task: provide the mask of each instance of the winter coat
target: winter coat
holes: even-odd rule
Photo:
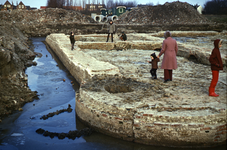
[[[223,70],[223,65],[220,52],[219,50],[219,46],[221,42],[221,41],[220,39],[216,39],[214,42],[214,44],[215,48],[213,49],[211,54],[209,60],[211,64],[211,70]]]
[[[148,62],[152,64],[152,69],[158,69],[158,62],[161,60],[158,58],[156,58],[151,61]]]
[[[161,69],[169,69],[167,70],[177,69],[177,61],[176,57],[178,49],[177,42],[173,38],[169,37],[163,41],[162,48],[161,52],[159,54],[159,58],[164,52],[164,57],[162,61],[162,64]]]
[[[70,38],[71,44],[74,44],[75,42],[75,40],[74,35],[71,34],[69,38]]]
[[[108,33],[115,33],[115,24],[114,23],[112,24],[108,24]]]
[[[125,33],[121,35],[120,39],[126,41],[127,39],[127,37]]]

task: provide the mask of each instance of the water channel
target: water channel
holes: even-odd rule
[[[107,136],[100,133],[94,132],[89,136],[83,136],[74,140],[66,138],[61,140],[56,137],[52,139],[36,133],[35,131],[39,128],[53,132],[67,132],[71,130],[79,130],[86,127],[76,118],[75,109],[75,91],[79,90],[79,85],[76,80],[72,77],[68,71],[51,50],[47,50],[46,45],[42,42],[46,40],[42,37],[38,38],[32,38],[34,48],[35,52],[41,53],[42,57],[34,59],[38,65],[27,68],[26,73],[28,76],[28,85],[32,91],[38,91],[39,99],[25,105],[22,112],[17,112],[3,120],[0,124],[0,150],[49,150],[78,149],[85,150],[83,149],[92,150],[164,150],[187,150],[180,148],[175,148],[152,146],[144,145],[125,141]],[[56,115],[45,120],[40,119],[40,117],[49,113],[58,110],[67,108],[69,103],[74,110],[70,113],[66,112]],[[207,150],[222,150],[226,149],[226,145],[212,148],[204,148]],[[205,149],[201,148],[199,149],[203,150]]]

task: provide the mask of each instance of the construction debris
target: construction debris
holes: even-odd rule
[[[140,7],[136,9],[134,9],[128,13],[122,14],[116,22],[116,23],[121,24],[142,24],[161,25],[182,24],[188,24],[186,25],[193,24],[205,24],[210,23],[204,16],[200,15],[196,9],[191,5],[186,2],[174,2],[170,3],[166,2],[164,5]]]
[[[54,8],[48,8],[46,9],[29,10],[23,11],[15,10],[11,12],[5,11],[0,13],[1,22],[12,22],[14,23],[19,22],[27,24],[46,23],[68,23],[72,22],[77,23],[93,23],[94,21],[92,18],[82,14],[80,12],[76,11]]]

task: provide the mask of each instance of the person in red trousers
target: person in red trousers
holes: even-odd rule
[[[222,40],[218,39],[217,38],[214,42],[214,49],[213,49],[211,54],[209,60],[211,64],[212,75],[212,79],[209,89],[209,96],[211,96],[218,97],[219,95],[215,93],[215,88],[218,81],[219,75],[219,70],[223,70],[223,65],[220,52],[219,49],[222,45]]]

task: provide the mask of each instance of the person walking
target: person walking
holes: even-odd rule
[[[108,32],[107,41],[105,42],[108,42],[109,38],[110,33],[111,35],[111,39],[113,43],[113,34],[115,34],[115,23],[114,25],[112,19],[109,23],[108,28]]]
[[[71,31],[70,35],[69,39],[70,37],[71,46],[71,50],[75,49],[74,48],[75,40],[73,31],[72,33]]]
[[[165,39],[163,42],[162,46],[162,50],[161,51],[157,57],[158,58],[164,54],[164,56],[162,62],[161,69],[164,69],[164,83],[169,82],[167,81],[172,81],[172,71],[173,69],[177,69],[177,61],[176,57],[178,49],[178,48],[176,40],[171,37],[171,35],[170,31],[166,31],[164,35]]]
[[[220,53],[219,48],[221,48],[222,44],[222,40],[218,39],[217,38],[214,42],[214,49],[213,49],[211,54],[209,60],[211,64],[212,75],[212,79],[209,89],[209,96],[218,97],[219,95],[215,93],[215,88],[219,78],[219,70],[223,70],[223,63],[221,58],[221,54]]]
[[[153,79],[157,79],[157,75],[156,72],[158,68],[158,62],[160,61],[159,58],[158,59],[155,53],[153,53],[149,56],[151,57],[151,61],[149,61],[147,62],[152,64],[152,67],[150,71],[152,78]]]

